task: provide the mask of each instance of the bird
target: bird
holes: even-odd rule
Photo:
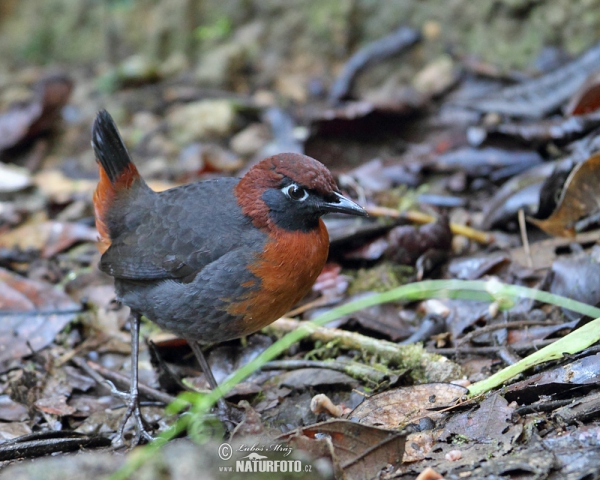
[[[241,179],[228,177],[200,181],[157,192],[151,189],[140,175],[110,114],[102,109],[96,116],[92,128],[92,145],[99,168],[99,181],[93,195],[96,226],[99,234],[100,270],[113,277],[117,300],[130,308],[131,351],[132,352],[130,392],[115,392],[126,400],[127,409],[118,432],[118,438],[122,439],[125,423],[133,415],[136,421],[136,439],[149,441],[153,438],[146,425],[140,410],[138,384],[139,327],[142,315],[162,328],[187,340],[212,388],[219,388],[200,346],[239,338],[256,332],[282,316],[308,293],[327,260],[329,248],[328,232],[321,217],[328,213],[368,216],[363,208],[341,194],[331,173],[321,162],[300,153],[282,153],[264,159],[252,167]]]

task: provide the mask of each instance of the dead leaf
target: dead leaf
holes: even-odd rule
[[[564,255],[557,258],[553,263],[551,268],[552,274],[552,279],[549,288],[549,292],[591,305],[598,305],[600,302],[600,264],[597,260],[599,252],[598,246],[595,246],[592,251],[592,255],[582,251],[568,256]],[[569,319],[574,320],[582,318],[582,314],[563,308],[562,310]]]
[[[309,452],[318,457],[328,456],[332,459],[336,473],[336,478],[341,478],[339,474],[343,472],[344,478],[353,479],[368,479],[375,478],[387,465],[396,466],[401,464],[405,446],[405,436],[399,432],[363,425],[352,421],[336,419],[302,428],[278,437],[287,441],[295,447]]]
[[[593,72],[584,83],[573,95],[565,108],[565,115],[580,115],[592,112],[596,110],[600,107],[600,72]]]
[[[391,428],[403,427],[424,417],[428,417],[435,421],[441,418],[443,414],[436,411],[442,408],[454,405],[457,400],[469,392],[466,388],[447,383],[431,383],[394,389],[369,397],[349,414],[349,418],[355,419],[362,424]]]
[[[519,382],[512,384],[506,388],[506,395],[509,400],[514,400],[522,403],[536,401],[543,396],[554,396],[567,391],[572,390],[575,386],[590,385],[596,385],[600,379],[600,354],[594,354],[574,361],[565,365],[561,365],[546,371],[535,374]]]
[[[27,420],[29,416],[27,407],[20,403],[14,401],[7,395],[0,395],[0,420],[5,421],[14,422]]]
[[[493,274],[502,266],[509,264],[510,258],[505,252],[482,253],[478,253],[464,257],[455,258],[448,263],[448,273],[457,278],[467,280],[472,280],[480,278],[487,274]]]
[[[478,409],[474,411],[464,412],[454,416],[449,420],[439,438],[441,440],[447,440],[454,436],[459,436],[475,442],[487,444],[491,443],[502,444],[505,451],[522,431],[522,425],[514,422],[512,418],[515,406],[510,405],[500,394],[493,394],[483,400]]]
[[[40,251],[43,258],[49,258],[78,242],[83,242],[87,241],[94,242],[99,238],[96,229],[80,223],[73,223],[53,221],[48,221],[39,223],[24,225],[0,235],[0,247],[11,249],[16,248],[23,250],[33,250]]]
[[[260,414],[254,409],[251,406],[246,400],[241,400],[238,405],[243,411],[243,416],[241,421],[237,425],[232,433],[231,438],[236,438],[237,441],[241,438],[255,436],[264,434],[264,426]]]
[[[27,169],[13,165],[0,163],[0,192],[5,193],[19,191],[31,185],[31,180],[30,175]]]
[[[0,370],[12,360],[21,358],[45,347],[51,343],[59,332],[75,317],[80,309],[79,305],[71,300],[64,292],[49,284],[24,278],[0,268],[0,335]]]
[[[600,154],[595,154],[583,163],[577,165],[570,173],[565,183],[556,208],[548,218],[543,220],[528,218],[529,221],[547,233],[556,236],[574,237],[576,232],[574,226],[577,221],[584,217],[600,211],[600,198],[598,190],[600,183]]]
[[[322,368],[305,368],[294,370],[284,373],[279,376],[279,386],[300,390],[311,388],[344,388],[349,389],[358,387],[358,382],[351,377],[341,372]]]
[[[576,235],[574,238],[548,238],[544,240],[530,244],[530,252],[526,253],[524,247],[519,247],[509,250],[512,261],[517,263],[523,266],[527,265],[527,257],[530,257],[535,268],[540,270],[550,268],[557,257],[557,250],[568,246],[573,243],[581,245],[589,244],[597,241],[600,236],[600,230],[595,230]]]
[[[63,395],[59,395],[61,396],[42,398],[35,402],[35,407],[39,410],[45,413],[53,415],[62,416],[72,415],[76,410],[72,407],[66,404],[67,397]]]
[[[325,266],[315,282],[312,288],[313,291],[319,293],[324,297],[331,299],[340,298],[348,288],[350,277],[341,273],[342,267],[338,264],[329,262]]]
[[[28,424],[28,422],[12,422],[8,423],[0,422],[0,441],[4,442],[16,438],[26,435],[31,434],[31,428]]]
[[[69,99],[73,86],[72,80],[65,76],[57,75],[41,80],[36,86],[33,100],[28,104],[15,106],[4,113],[0,115],[0,150],[4,150],[18,146],[49,130],[57,122],[62,108]]]
[[[84,197],[91,198],[97,182],[86,179],[76,179],[70,178],[59,170],[53,169],[47,169],[36,173],[33,180],[38,189],[51,201],[55,203],[64,204],[72,201],[75,197],[82,198]]]
[[[399,226],[392,229],[389,233],[387,237],[389,245],[385,253],[385,255],[396,263],[408,265],[414,265],[418,258],[426,252],[434,249],[436,250],[447,251],[451,248],[452,234],[447,217],[441,215],[436,221],[419,227],[409,225]]]

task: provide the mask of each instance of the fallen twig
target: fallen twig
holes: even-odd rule
[[[415,211],[406,211],[402,212],[392,208],[376,206],[365,207],[370,216],[377,217],[388,217],[396,219],[404,219],[415,223],[424,224],[433,222],[437,219],[430,215]],[[492,234],[474,229],[470,227],[453,223],[450,223],[450,228],[453,234],[462,235],[479,243],[486,244],[490,244],[495,240]]]
[[[389,341],[376,339],[356,333],[333,328],[319,327],[309,322],[304,322],[286,318],[278,320],[264,330],[276,335],[281,335],[301,328],[308,333],[308,337],[312,340],[326,343],[335,341],[337,347],[349,350],[358,350],[368,354],[377,356],[383,364],[392,364],[402,369],[409,369],[414,381],[422,382],[437,382],[454,380],[463,376],[460,367],[443,356],[426,352],[420,344],[404,345],[399,345]]]
[[[346,374],[358,380],[371,386],[380,384],[391,377],[395,373],[382,366],[378,365],[372,366],[357,362],[349,361],[325,360],[321,361],[309,360],[280,360],[266,363],[262,368],[264,370],[293,370],[305,368],[323,368],[338,371]]]

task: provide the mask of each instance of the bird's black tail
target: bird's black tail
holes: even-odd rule
[[[135,170],[137,175],[137,171],[131,161],[131,159],[120,134],[110,114],[105,110],[101,110],[97,115],[92,128],[92,145],[97,159],[110,180],[113,184],[117,183],[125,172]]]

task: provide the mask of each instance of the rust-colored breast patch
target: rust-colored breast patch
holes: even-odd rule
[[[259,261],[249,267],[250,271],[261,280],[261,287],[243,300],[232,304],[227,310],[231,315],[243,317],[243,332],[239,335],[247,335],[263,328],[282,316],[307,294],[325,265],[329,248],[329,240],[327,231],[323,222],[319,219],[319,228],[307,233],[299,231],[291,232],[280,229],[275,229],[265,247]]]

